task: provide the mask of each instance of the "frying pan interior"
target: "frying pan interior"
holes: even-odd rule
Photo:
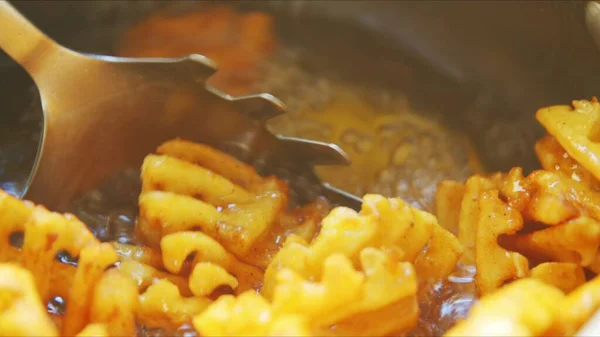
[[[538,166],[533,150],[534,141],[544,132],[534,120],[535,109],[554,104],[568,104],[572,99],[589,98],[598,93],[599,54],[583,23],[583,2],[549,2],[495,1],[473,2],[449,1],[442,2],[384,1],[226,1],[243,9],[260,9],[275,15],[279,37],[287,43],[303,46],[305,66],[317,72],[327,73],[368,86],[397,89],[405,93],[413,105],[470,138],[487,170],[505,170],[513,166],[522,166],[528,171]],[[148,14],[166,5],[163,1],[20,1],[13,4],[54,39],[71,48],[85,52],[112,54],[115,41],[125,29]],[[16,123],[16,111],[27,109],[39,112],[31,80],[6,55],[0,55],[0,78],[2,82],[0,124]],[[208,4],[204,2],[171,1],[167,4],[175,11],[184,11]],[[30,152],[35,150],[36,138],[26,144]]]

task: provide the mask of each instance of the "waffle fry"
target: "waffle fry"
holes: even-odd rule
[[[31,273],[27,270],[14,264],[2,263],[0,267],[0,333],[4,336],[58,336],[58,331],[51,320],[46,314],[45,308],[35,286],[35,281]]]
[[[585,270],[600,273],[600,198],[594,165],[568,147],[582,140],[570,137],[575,125],[567,124],[554,129],[545,124],[551,134],[536,143],[536,152],[544,169],[525,176],[518,166],[506,173],[473,176],[464,183],[447,181],[440,184],[436,198],[437,218],[398,199],[366,194],[360,213],[342,206],[331,210],[326,201],[318,200],[301,208],[287,209],[288,186],[276,178],[259,176],[253,168],[208,146],[177,139],[164,144],[145,159],[142,171],[143,188],[139,198],[140,213],[135,230],[145,244],[100,243],[82,223],[71,215],[62,215],[0,193],[0,238],[11,244],[0,246],[0,334],[64,336],[132,336],[138,334],[138,324],[147,329],[158,328],[170,333],[191,324],[200,335],[297,336],[379,336],[410,333],[420,318],[419,289],[437,289],[437,296],[444,296],[444,288],[459,262],[476,266],[475,278],[479,299],[466,318],[448,330],[446,335],[568,336],[575,334],[600,306],[600,277],[587,281]],[[57,295],[67,303],[63,317],[45,315],[44,304]],[[538,113],[550,125],[566,117],[564,108]],[[577,102],[576,109],[588,119],[596,113],[598,102]],[[25,322],[35,319],[39,326],[26,326]]]
[[[531,277],[540,280],[561,290],[565,293],[569,293],[586,282],[585,274],[582,267],[573,263],[568,263],[546,262],[548,263],[543,263],[531,269]]]

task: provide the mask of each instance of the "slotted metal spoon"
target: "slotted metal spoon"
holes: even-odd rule
[[[195,55],[177,59],[155,58],[125,58],[83,54],[67,49],[46,36],[6,1],[0,0],[0,47],[29,73],[39,90],[44,116],[42,135],[35,163],[21,196],[43,204],[52,209],[63,210],[75,195],[98,184],[102,179],[130,165],[139,164],[145,155],[154,151],[160,143],[174,137],[234,147],[250,161],[282,166],[288,170],[301,175],[322,186],[324,194],[336,202],[357,208],[360,203],[359,198],[319,181],[313,171],[313,165],[349,165],[348,156],[335,144],[274,135],[266,127],[266,120],[286,112],[281,101],[269,94],[262,94],[240,97],[232,97],[205,84],[206,80],[218,70],[216,64],[205,56]]]

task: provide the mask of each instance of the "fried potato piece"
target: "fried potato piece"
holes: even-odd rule
[[[591,318],[594,313],[600,308],[600,278],[598,276],[582,285],[570,293],[560,304],[560,314],[552,330],[553,335],[560,334],[566,336],[573,336],[577,329],[581,328],[586,321]]]
[[[485,296],[471,309],[466,320],[461,321],[443,335],[445,336],[540,336],[550,330],[557,316],[563,311],[559,305],[564,298],[561,291],[536,279],[527,278],[515,281],[492,294]]]
[[[468,179],[466,183],[466,188],[460,208],[460,214],[458,228],[458,238],[465,251],[463,257],[463,263],[472,265],[475,261],[475,245],[477,229],[480,215],[480,205],[479,200],[483,192],[495,188],[498,184],[492,180],[479,175],[475,175]]]
[[[253,167],[245,164],[233,157],[204,144],[195,143],[180,139],[176,139],[165,142],[156,149],[158,154],[165,155],[183,160],[190,163],[197,165],[209,170],[218,175],[229,178],[233,183],[242,187],[248,190],[253,190],[255,186],[260,185],[262,180]]]
[[[583,268],[577,264],[571,263],[549,262],[545,263],[542,263],[531,269],[531,277],[540,280],[561,290],[565,293],[569,293],[576,288],[586,282],[585,274]]]
[[[186,259],[193,254],[195,254],[194,260],[191,265],[194,266],[201,262],[207,262],[215,264],[223,268],[228,272],[235,276],[239,285],[236,290],[239,293],[249,289],[257,289],[262,282],[263,272],[257,268],[239,261],[236,257],[225,250],[218,242],[202,232],[180,232],[165,236],[161,242],[161,249],[163,253],[163,262],[166,269],[172,273],[176,274],[180,272]]]
[[[169,156],[151,154],[146,157],[142,166],[142,193],[150,191],[164,191],[182,195],[192,196],[209,204],[225,207],[230,204],[243,204],[252,201],[254,196],[247,190],[235,184],[226,178],[203,167]]]
[[[21,264],[33,273],[36,280],[36,286],[45,303],[56,295],[67,298],[72,276],[64,279],[66,266],[56,260],[57,254],[61,252],[67,252],[70,256],[77,258],[82,248],[86,246],[100,244],[84,224],[74,217],[66,217],[59,214],[50,212],[41,206],[37,206],[25,224],[23,245],[19,257]],[[76,271],[71,267],[71,273]]]
[[[303,244],[298,238],[289,239],[275,257],[265,272],[265,281],[261,291],[268,298],[272,297],[277,270],[288,267],[308,279],[319,279],[325,259],[329,256],[338,253],[350,258],[353,263],[358,264],[360,250],[369,247],[376,247],[403,261],[413,261],[422,255],[419,265],[424,267],[423,272],[431,272],[435,274],[421,276],[425,279],[444,277],[443,273],[453,269],[462,250],[457,241],[446,247],[447,251],[437,248],[435,242],[431,242],[435,227],[440,228],[435,230],[438,236],[437,242],[449,242],[453,240],[453,236],[438,225],[434,216],[411,207],[400,199],[389,199],[376,195],[365,195],[360,213],[348,208],[340,207],[334,209],[323,219],[320,232],[310,245]],[[424,262],[436,260],[440,269],[428,268],[429,264]],[[433,249],[423,249],[430,242]],[[449,236],[444,236],[441,231],[446,232]]]
[[[595,191],[600,191],[600,181],[594,177],[592,173],[582,166],[568,154],[553,136],[547,134],[536,142],[535,147],[536,154],[544,170],[558,172],[576,181],[580,181]]]
[[[0,335],[5,336],[58,336],[58,332],[51,319],[46,313],[46,309],[35,287],[35,280],[31,272],[15,264],[9,263],[2,263],[0,266]]]
[[[536,118],[546,129],[560,144],[570,156],[593,174],[596,179],[600,179],[600,164],[597,155],[600,151],[599,137],[600,131],[599,123],[600,111],[600,104],[596,101],[576,100],[572,102],[573,108],[565,105],[555,106],[539,109],[536,113]]]
[[[530,218],[548,225],[554,225],[563,223],[580,215],[587,215],[596,220],[600,220],[600,194],[592,190],[584,184],[574,180],[565,178],[556,173],[545,171],[536,171],[531,174],[527,178],[530,182],[533,191],[530,204],[528,207],[528,213]]]
[[[180,292],[184,296],[188,296],[192,295],[188,285],[188,280],[183,277],[160,271],[152,267],[133,260],[128,260],[121,262],[117,268],[125,275],[132,279],[135,283],[139,292],[141,293],[147,290],[148,287],[154,283],[162,279],[166,279],[177,286]]]
[[[137,230],[147,244],[152,247],[158,247],[161,238],[171,233],[198,228],[216,239],[237,256],[244,256],[255,242],[272,226],[287,203],[287,186],[275,177],[264,178],[257,176],[261,183],[251,185],[252,191],[247,190],[233,183],[226,178],[194,164],[173,157],[148,155],[142,168],[143,191],[139,198],[140,213]]]
[[[4,261],[12,261],[16,260],[19,253],[19,249],[11,244],[11,236],[15,233],[23,233],[25,228],[25,224],[33,212],[34,206],[31,202],[24,201],[20,201],[4,191],[0,190],[0,225],[0,239],[4,244],[0,244],[0,258]]]
[[[161,252],[146,246],[139,246],[121,243],[112,241],[111,244],[119,256],[121,261],[126,260],[134,260],[139,262],[150,266],[157,269],[163,269],[164,267],[162,263],[162,257]]]
[[[424,253],[418,255],[414,262],[414,265],[421,280],[426,280],[430,281],[442,279],[450,274],[454,271],[457,262],[460,258],[463,252],[463,248],[458,239],[452,234],[438,225],[434,225],[431,238]]]
[[[220,266],[214,264],[212,263],[202,262],[195,265],[192,273],[189,279],[189,285],[193,294],[197,296],[207,296],[220,286],[226,285],[235,290],[238,286],[238,282],[236,278],[231,275],[224,269]]]
[[[83,329],[90,320],[90,306],[94,293],[94,289],[97,283],[102,277],[107,267],[113,264],[118,260],[118,256],[110,244],[104,243],[99,245],[87,246],[82,249],[80,255],[77,268],[72,283],[72,288],[69,294],[66,307],[66,311],[63,323],[62,335],[69,336],[75,335]]]
[[[346,256],[339,254],[329,256],[324,262],[322,278],[320,282],[309,281],[290,269],[284,269],[278,272],[277,281],[273,296],[273,307],[276,312],[287,314],[299,314],[309,319],[313,326],[325,328],[344,320],[366,319],[360,314],[378,310],[402,301],[404,306],[402,318],[381,326],[356,326],[353,335],[388,334],[395,331],[408,331],[416,325],[418,314],[416,295],[417,289],[417,280],[412,265],[406,262],[402,263],[395,262],[382,252],[374,248],[365,248],[360,253],[360,264],[362,272],[354,270],[352,263]]]
[[[437,217],[440,225],[452,233],[457,235],[459,231],[459,224],[461,205],[467,187],[463,184],[455,181],[443,181],[438,184],[435,196],[435,214]]]
[[[597,221],[585,216],[581,216],[563,224],[536,231],[526,234],[520,234],[506,238],[509,243],[519,251],[527,255],[544,257],[553,261],[575,263],[582,266],[589,266],[596,258],[600,241],[600,225]]]
[[[475,249],[475,263],[477,270],[475,278],[480,295],[485,295],[498,289],[507,281],[524,277],[529,273],[528,260],[520,254],[506,251],[497,242],[499,236],[503,234],[514,234],[523,227],[523,220],[519,212],[501,201],[496,190],[482,192],[479,202],[479,216],[476,230]]]
[[[139,298],[139,309],[137,313],[137,317],[139,321],[150,327],[157,327],[171,329],[175,329],[185,323],[191,322],[193,316],[202,312],[211,302],[208,298],[196,296],[192,297],[182,297],[177,287],[166,279],[162,279],[151,285]]]
[[[96,285],[93,293],[93,297],[91,301],[90,318],[93,323],[100,323],[105,326],[109,336],[134,336],[136,332],[135,314],[138,307],[138,292],[135,282],[118,270],[113,268],[104,273]]]
[[[299,315],[286,315],[275,312],[270,304],[260,295],[249,290],[237,297],[226,295],[222,296],[208,307],[205,311],[195,317],[193,321],[194,328],[202,335],[213,336],[313,336],[312,330],[305,318]]]

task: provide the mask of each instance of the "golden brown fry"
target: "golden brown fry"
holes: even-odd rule
[[[200,262],[210,262],[222,267],[237,278],[239,285],[235,292],[241,293],[246,290],[258,288],[262,282],[263,275],[262,271],[257,268],[241,262],[234,256],[228,252],[215,240],[201,232],[180,232],[165,236],[161,242],[161,249],[163,253],[163,262],[167,270],[175,274],[180,272],[186,259],[195,252],[195,256],[192,265],[196,265]]]
[[[231,207],[221,210],[213,206],[190,197],[166,192],[151,191],[140,195],[140,214],[138,228],[147,243],[152,247],[157,247],[162,237],[172,233],[199,228],[204,232],[218,240],[229,250],[239,256],[245,255],[255,241],[259,239],[276,220],[278,215],[283,208],[284,202],[279,193],[275,192],[258,199],[253,203]],[[276,192],[279,183],[273,179],[264,184]]]
[[[62,335],[71,336],[80,332],[90,321],[90,315],[89,310],[94,294],[94,289],[97,283],[102,277],[107,267],[117,262],[118,256],[112,247],[107,243],[84,247],[81,251],[77,268],[72,283],[72,288],[67,299],[66,312],[63,323]]]
[[[536,113],[536,118],[546,129],[556,139],[569,155],[594,175],[596,179],[600,179],[600,166],[597,155],[600,151],[598,128],[600,113],[600,104],[596,101],[579,100],[572,102],[573,108],[565,105],[559,106],[555,106],[539,109]]]
[[[456,235],[458,234],[461,205],[467,187],[463,184],[455,181],[443,181],[438,184],[435,196],[435,214],[438,218],[439,224],[447,230]]]
[[[186,195],[206,202],[215,206],[220,206],[225,207],[230,204],[243,204],[251,202],[254,197],[252,193],[233,183],[228,179],[200,166],[173,157],[156,155],[151,154],[146,157],[142,166],[142,193],[150,191],[163,191],[170,192],[181,195]]]
[[[471,310],[466,320],[460,322],[443,335],[447,337],[482,336],[540,336],[549,331],[556,319],[561,313],[560,303],[565,297],[559,290],[536,279],[521,279],[507,285],[498,291],[482,298]]]
[[[81,249],[85,246],[99,244],[84,224],[74,217],[66,217],[59,214],[50,212],[37,205],[25,225],[25,231],[23,246],[19,257],[23,266],[32,272],[36,280],[37,288],[45,303],[55,296],[68,296],[62,292],[66,290],[60,283],[70,284],[70,279],[65,280],[55,278],[63,273],[54,273],[66,267],[56,260],[58,252],[67,252],[74,257],[78,257]],[[48,283],[48,276],[52,279]]]
[[[519,212],[501,201],[498,196],[498,190],[490,190],[482,193],[479,203],[479,217],[476,229],[475,254],[475,262],[477,270],[475,278],[480,295],[485,295],[494,291],[501,287],[505,282],[524,277],[529,273],[528,260],[523,256],[514,252],[509,252],[499,246],[497,241],[499,236],[503,234],[514,234],[523,227],[523,220]]]
[[[134,260],[139,262],[150,266],[157,269],[163,269],[162,258],[161,253],[158,251],[149,247],[143,246],[138,246],[116,242],[114,241],[110,243],[113,247],[118,255],[119,255],[121,260]]]
[[[278,272],[277,281],[273,296],[273,307],[276,312],[286,314],[300,314],[309,319],[314,326],[325,328],[359,314],[382,309],[386,307],[402,301],[406,308],[404,320],[398,320],[387,325],[387,330],[378,331],[384,335],[396,331],[407,331],[416,325],[418,310],[416,298],[417,284],[414,270],[410,263],[402,263],[394,262],[382,252],[373,248],[364,248],[360,254],[360,265],[363,272],[356,271],[348,258],[341,254],[330,255],[325,261],[323,267],[323,272],[320,282],[311,282],[292,270],[284,269]]]
[[[125,275],[132,279],[135,283],[140,293],[144,292],[148,287],[157,281],[162,279],[166,279],[177,286],[180,292],[184,296],[188,296],[192,295],[188,285],[188,279],[175,275],[160,271],[152,267],[133,260],[126,260],[119,264],[118,269]]]
[[[229,295],[222,296],[203,312],[195,317],[193,321],[194,328],[202,335],[211,336],[270,336],[274,337],[281,336],[313,336],[312,331],[306,319],[298,314],[286,315],[275,312],[270,304],[260,295],[252,291],[248,291],[237,297]]]
[[[138,307],[138,293],[136,285],[130,278],[124,275],[118,269],[111,269],[105,272],[97,283],[93,293],[90,310],[90,318],[93,323],[101,323],[105,326],[109,336],[134,336],[136,332],[135,314]]]
[[[46,313],[45,306],[35,287],[35,281],[31,272],[15,264],[8,263],[0,264],[0,335],[9,337],[10,336],[58,336],[58,332],[52,321]]]
[[[162,279],[149,287],[139,298],[139,309],[137,313],[138,320],[148,326],[154,328],[159,327],[169,329],[175,329],[185,323],[190,323],[193,316],[202,312],[212,301],[204,297],[195,296],[186,298],[182,297],[177,287],[166,279]]]
[[[25,228],[25,224],[33,212],[34,206],[32,203],[26,201],[22,201],[1,190],[0,191],[0,225],[0,240],[5,243],[0,246],[0,258],[3,261],[15,261],[19,253],[18,249],[10,244],[11,240],[11,235],[15,233],[23,233]]]
[[[426,251],[421,254],[415,259],[414,264],[418,275],[421,280],[430,281],[439,280],[444,278],[450,274],[455,268],[458,261],[463,253],[464,249],[457,238],[451,233],[447,231],[440,226],[436,224],[433,227],[432,237],[427,246]]]
[[[195,265],[192,273],[189,278],[189,283],[190,289],[195,296],[209,296],[216,289],[220,286],[226,285],[235,290],[238,286],[238,282],[236,278],[231,275],[222,267],[213,263],[201,262]]]
[[[578,218],[571,220],[563,224],[536,231],[531,233],[512,236],[507,239],[517,250],[531,256],[539,256],[559,262],[569,262],[578,264],[582,266],[588,266],[595,260],[600,242],[600,223],[588,217],[583,216]]]
[[[475,261],[475,246],[477,227],[480,215],[480,204],[479,200],[483,192],[495,188],[498,184],[490,179],[477,175],[467,179],[466,186],[466,190],[461,204],[458,231],[458,239],[465,250],[463,260],[464,264],[473,264]]]
[[[565,293],[568,293],[586,282],[585,274],[582,267],[572,263],[549,262],[543,263],[531,269],[531,277],[540,280],[561,290]]]
[[[598,192],[600,189],[600,181],[594,177],[592,173],[583,167],[576,161],[568,155],[568,154],[553,136],[547,134],[536,142],[535,147],[536,154],[544,170],[551,171],[556,171],[561,173],[565,176],[585,184],[593,190]]]
[[[205,168],[232,181],[236,184],[246,189],[250,189],[261,182],[261,179],[252,166],[243,163],[231,156],[206,145],[195,143],[180,139],[175,139],[166,142],[159,146],[157,150],[157,154],[165,155],[181,159]]]
[[[570,293],[560,304],[561,313],[554,326],[552,332],[553,335],[560,334],[566,336],[573,336],[577,329],[581,328],[586,321],[600,308],[600,277],[595,277],[594,279],[582,285]]]

